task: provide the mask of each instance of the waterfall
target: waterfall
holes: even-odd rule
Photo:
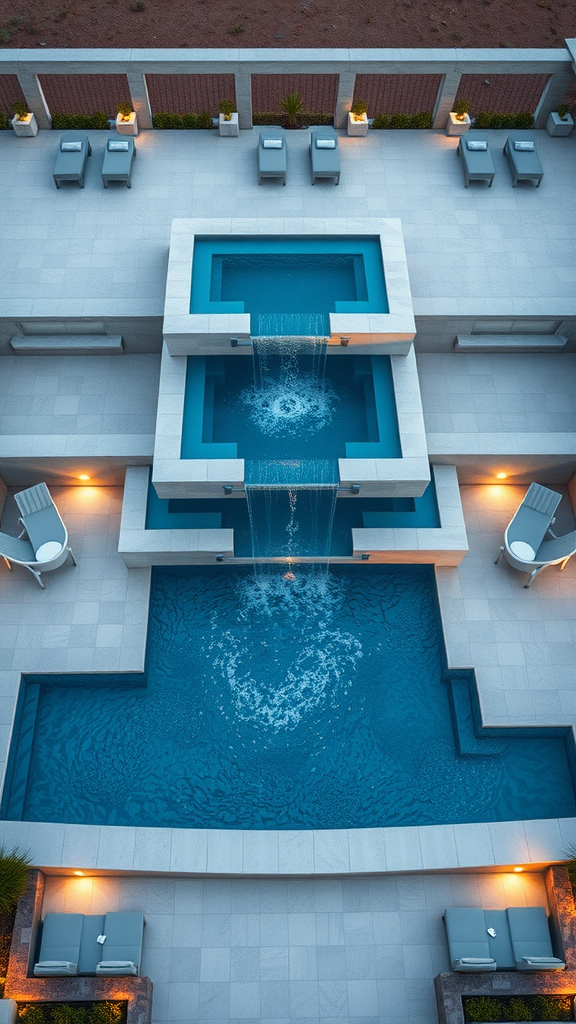
[[[245,485],[251,528],[253,558],[329,557],[338,483],[337,461],[328,459],[286,459],[278,460],[245,460]],[[287,437],[320,429],[330,421],[332,414],[331,392],[325,377],[327,350],[326,339],[322,337],[281,337],[253,338],[254,389],[249,399],[250,413],[264,434]]]

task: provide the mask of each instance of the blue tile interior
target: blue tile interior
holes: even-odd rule
[[[146,676],[28,676],[23,685],[3,817],[35,820],[104,824],[222,828],[320,829],[564,817],[575,814],[569,730],[481,730],[470,673],[446,673],[433,570],[429,567],[345,567],[330,570],[297,567],[295,579],[285,578],[285,566],[256,576],[251,568],[166,568],[153,570]]]
[[[190,308],[191,313],[226,313],[249,312],[251,316],[251,335],[256,336],[300,335],[325,336],[330,335],[329,312],[389,312],[380,244],[378,237],[261,237],[196,238],[194,248]]]

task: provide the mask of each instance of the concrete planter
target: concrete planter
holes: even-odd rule
[[[347,125],[347,136],[362,137],[366,136],[369,127],[368,123],[367,114],[365,113],[360,116],[355,115],[350,112],[349,111]]]
[[[461,136],[469,131],[471,124],[470,116],[466,113],[461,121],[454,112],[450,112],[446,129],[446,134],[449,136]]]
[[[239,135],[239,128],[238,113],[236,112],[232,112],[230,120],[225,119],[224,115],[220,113],[219,118],[219,132],[220,136],[229,137]]]
[[[0,1024],[15,1024],[18,1016],[17,1011],[17,1004],[15,1000],[6,998],[7,999],[0,999]]]
[[[563,120],[562,120],[557,112],[551,112],[548,118],[546,125],[547,130],[550,136],[569,136],[574,126],[574,121],[571,115],[568,112]]]
[[[17,136],[24,137],[33,137],[37,136],[39,128],[34,114],[29,112],[24,120],[18,119],[17,114],[12,118],[11,123],[13,129]]]
[[[132,112],[129,118],[125,118],[118,114],[116,118],[116,129],[119,134],[123,135],[138,136],[138,129],[137,116],[136,112]]]

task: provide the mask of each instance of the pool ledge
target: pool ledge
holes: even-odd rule
[[[32,864],[54,874],[79,869],[101,873],[131,873],[203,876],[319,876],[507,868],[519,865],[534,867],[565,860],[568,847],[576,841],[576,818],[523,821],[325,831],[261,831],[146,828],[27,822],[2,822],[3,842],[9,847],[16,845],[30,849]]]

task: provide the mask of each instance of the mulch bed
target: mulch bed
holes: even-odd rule
[[[7,973],[10,949],[15,917],[15,911],[10,914],[0,914],[0,998],[3,998],[5,981]]]
[[[363,47],[562,47],[564,38],[576,36],[575,0],[365,0],[355,7],[346,0],[174,0],[32,0],[0,0],[0,47],[174,47]]]

